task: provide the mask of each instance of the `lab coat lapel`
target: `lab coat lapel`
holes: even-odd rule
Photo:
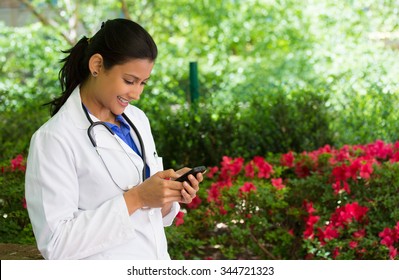
[[[153,156],[150,156],[155,153],[155,149],[149,144],[153,143],[152,137],[153,136],[149,134],[148,129],[145,122],[144,121],[138,114],[125,112],[126,115],[137,129],[142,139],[145,151],[146,159],[146,163],[149,165],[150,169],[153,162]],[[140,142],[133,128],[130,131],[132,137],[135,143],[141,154],[142,154],[142,152]]]

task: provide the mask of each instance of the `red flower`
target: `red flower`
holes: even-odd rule
[[[219,212],[221,215],[225,215],[229,212],[223,207],[225,206],[221,205],[219,207]]]
[[[353,249],[357,247],[358,246],[358,242],[354,241],[350,241],[349,246],[352,250]]]
[[[199,206],[202,202],[202,200],[197,196],[195,197],[194,197],[191,203],[187,204],[187,207],[191,209],[195,209],[199,207]]]
[[[368,212],[368,208],[360,206],[357,202],[355,202],[350,204],[350,203],[336,209],[335,213],[331,215],[331,221],[335,227],[342,227],[342,229],[345,225],[350,223],[353,219],[358,222],[360,222],[366,214]]]
[[[315,224],[319,221],[320,217],[319,216],[315,216],[311,215],[307,218],[306,223],[306,225],[304,233],[303,232],[304,238],[308,238],[313,239],[314,235],[314,224]]]
[[[180,226],[180,225],[184,224],[184,214],[185,216],[184,212],[180,211],[179,212],[176,216],[176,226]]]
[[[310,214],[314,213],[315,211],[316,213],[315,207],[314,209],[313,204],[314,203],[305,201],[303,202],[305,209],[306,207],[306,211]]]
[[[364,179],[369,179],[371,174],[373,173],[373,171],[372,162],[367,162],[367,163],[361,166],[359,176],[363,178]]]
[[[251,162],[247,164],[244,169],[245,169],[245,176],[249,178],[254,178],[255,174],[254,166],[253,166],[252,162]]]
[[[351,192],[351,191],[349,187],[349,184],[345,181],[343,181],[343,185],[341,185],[341,181],[337,181],[337,182],[332,184],[333,189],[335,194],[338,194],[342,192],[340,191],[346,191],[349,195]]]
[[[209,178],[213,178],[215,174],[216,173],[220,170],[219,169],[216,165],[215,167],[212,167],[208,168],[208,172],[204,174]]]
[[[357,239],[361,239],[361,238],[365,237],[366,233],[366,230],[364,229],[362,229],[358,231],[354,233],[353,232],[353,237]]]
[[[397,249],[395,247],[391,246],[390,248],[389,246],[389,254],[391,259],[395,259],[395,258],[398,254]]]
[[[257,190],[256,186],[252,183],[251,182],[247,182],[241,187],[240,187],[239,191],[240,193],[244,193],[252,191],[256,192],[255,191]]]
[[[239,158],[233,159],[229,157],[225,156],[223,156],[221,164],[222,165],[220,177],[223,180],[231,180],[231,177],[233,177],[237,175],[241,172],[244,161],[244,159],[243,158]]]
[[[222,188],[221,183],[217,182],[212,184],[208,191],[208,196],[207,201],[210,202],[214,201],[219,203],[221,194],[220,192],[221,186]]]
[[[341,253],[339,251],[339,247],[335,247],[335,249],[333,251],[332,255],[335,260],[339,255]]]
[[[27,209],[27,205],[25,197],[22,199],[22,205],[24,209]]]
[[[388,247],[392,247],[397,240],[398,242],[399,236],[398,232],[394,229],[389,228],[385,228],[382,232],[379,233],[379,237],[383,238],[382,239],[380,243]]]
[[[258,167],[258,178],[269,178],[272,173],[273,173],[273,169],[271,165],[267,162],[262,157],[256,156],[253,160],[254,164]]]
[[[339,237],[339,234],[336,228],[334,228],[332,224],[328,224],[325,228],[324,230],[323,230],[319,228],[319,230],[318,237],[323,246],[325,243],[325,241],[331,240]]]
[[[283,154],[281,157],[281,159],[280,161],[282,166],[290,167],[288,168],[294,167],[294,156],[292,151],[288,152],[290,153]]]
[[[11,160],[11,170],[14,171],[19,170],[24,172],[26,170],[26,166],[24,164],[24,159],[22,155],[20,154],[15,157],[15,158]]]
[[[390,160],[391,163],[399,162],[399,152],[397,152],[393,154]]]
[[[332,174],[334,177],[336,182],[339,181],[345,181],[350,178],[352,177],[356,178],[356,173],[353,172],[353,167],[351,168],[345,164],[343,164],[340,166],[334,167],[333,171],[332,169]]]
[[[295,166],[295,171],[296,175],[300,178],[304,178],[310,175],[311,174],[311,170],[310,169],[307,165],[304,160],[301,161],[296,163]]]
[[[274,179],[271,179],[272,184],[277,190],[281,190],[281,189],[285,188],[285,186],[282,182],[282,178],[278,178]]]

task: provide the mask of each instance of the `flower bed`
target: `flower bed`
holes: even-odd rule
[[[399,259],[399,142],[393,144],[377,141],[366,145],[345,146],[339,149],[326,146],[314,151],[299,153],[290,152],[280,155],[271,154],[266,157],[255,157],[249,161],[239,158],[223,157],[220,166],[210,167],[197,197],[188,205],[182,205],[182,209],[175,221],[176,226],[167,228],[170,256],[176,259]],[[0,184],[1,188],[0,201],[0,242],[35,244],[26,209],[24,197],[24,182],[25,162],[23,156],[19,155],[9,162],[0,165]]]
[[[392,144],[377,141],[366,145],[348,145],[338,149],[326,146],[312,152],[295,153],[291,152],[281,155],[270,155],[265,158],[256,157],[246,163],[243,158],[224,157],[219,167],[209,167],[207,178],[194,202],[183,207],[174,227],[167,229],[172,257],[180,259],[321,259],[398,259],[399,233],[399,142]]]

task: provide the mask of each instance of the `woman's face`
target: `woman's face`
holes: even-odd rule
[[[103,121],[109,121],[103,118],[109,118],[111,112],[114,115],[121,115],[125,109],[132,100],[138,100],[143,90],[146,83],[150,77],[154,62],[147,59],[134,59],[120,65],[116,65],[106,71],[103,66],[98,72],[97,76],[92,78],[91,88],[88,92],[87,98],[82,98],[85,104],[94,115]]]

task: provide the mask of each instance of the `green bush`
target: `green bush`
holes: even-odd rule
[[[191,204],[184,206],[175,227],[167,228],[171,257],[179,259],[349,259],[399,259],[399,212],[397,208],[399,201],[398,193],[399,189],[399,144],[386,144],[380,140],[370,144],[347,146],[337,149],[327,146],[311,152],[295,153],[291,152],[281,155],[269,155],[267,159],[258,156],[247,162],[242,158],[223,157],[220,166],[210,168],[207,179],[203,184],[198,196]]]
[[[164,109],[160,118],[158,109],[147,112],[152,123],[154,136],[156,140],[159,154],[163,156],[165,161],[164,165],[168,168],[175,168],[179,166],[216,165],[224,154],[228,154],[233,157],[242,157],[249,159],[257,155],[263,155],[271,152],[276,153],[292,149],[296,151],[315,149],[333,141],[333,134],[329,129],[330,111],[325,104],[328,97],[313,91],[286,93],[282,87],[269,90],[258,87],[259,94],[242,101],[231,101],[223,106],[214,104],[212,100],[177,109]]]
[[[26,208],[26,203],[24,195],[24,176],[26,168],[25,164],[25,160],[22,155],[18,155],[13,159],[0,166],[0,243],[17,243],[34,244],[34,238],[30,222]]]
[[[61,56],[60,51],[63,47],[59,38],[51,34],[51,30],[38,24],[23,28],[15,28],[5,27],[0,22],[0,129],[2,132],[0,135],[0,162],[7,160],[19,153],[27,154],[31,135],[49,118],[49,108],[42,106],[45,103],[49,102],[54,96],[59,94],[57,76],[59,67],[57,61]]]

